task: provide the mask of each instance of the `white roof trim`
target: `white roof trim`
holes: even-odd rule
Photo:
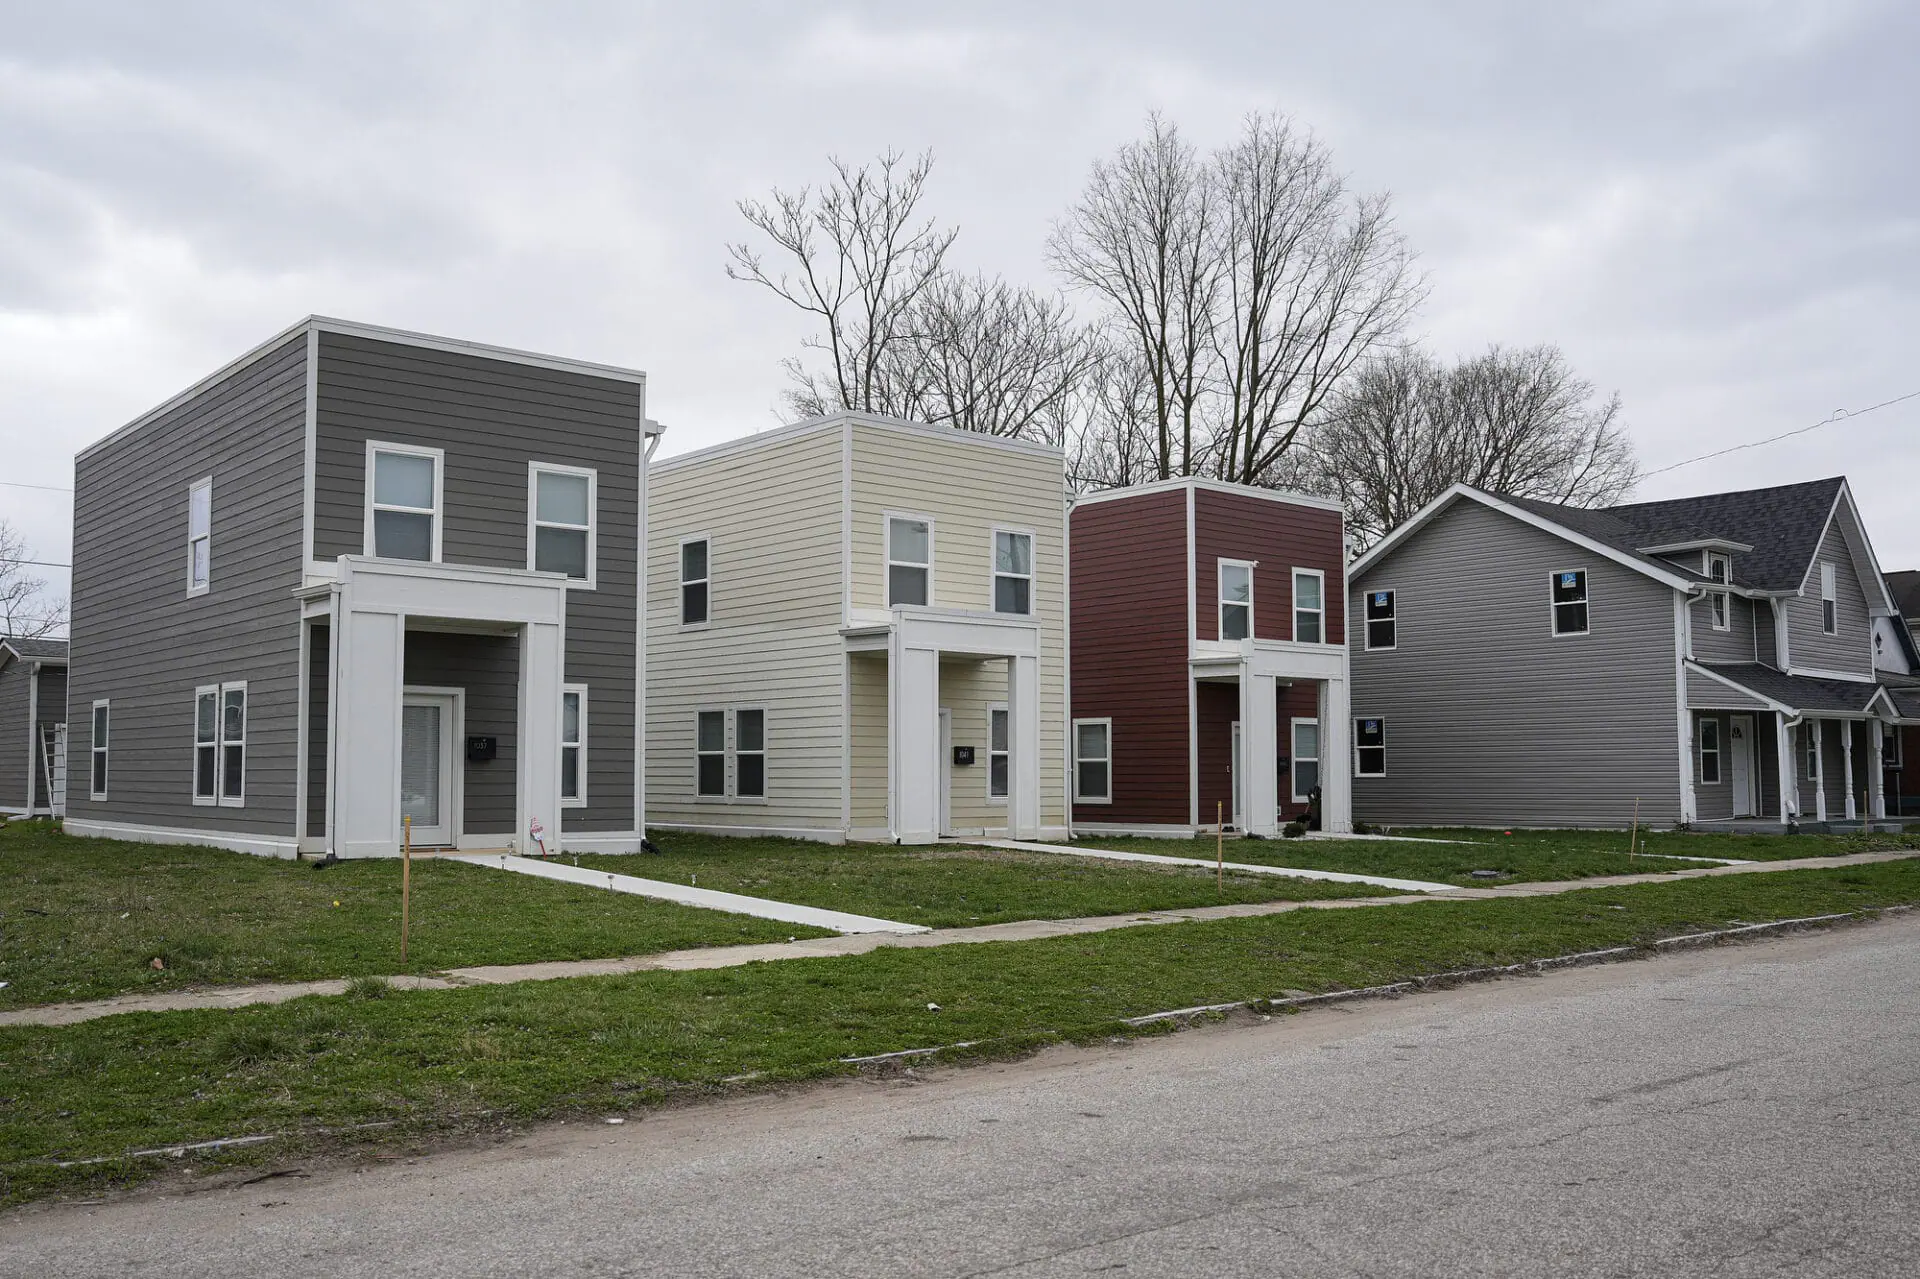
[[[1467,498],[1678,590],[1691,592],[1696,586],[1694,579],[1680,573],[1664,571],[1635,557],[1556,522],[1505,502],[1470,485],[1456,484],[1390,533],[1351,565],[1348,572],[1349,583],[1355,582],[1378,561],[1460,498]]]
[[[640,370],[505,347],[320,316],[312,314],[287,328],[75,454],[77,461],[159,418],[215,384],[252,365],[295,338],[310,332],[333,333],[484,358],[644,385],[647,375]],[[642,427],[646,434],[658,434],[662,428],[650,421]]]
[[[1771,698],[1699,664],[1691,658],[1684,663],[1684,668],[1689,675],[1698,674],[1736,691],[1747,697],[1764,704],[1771,709],[1789,715],[1799,715],[1798,709]]]
[[[1722,538],[1703,538],[1689,541],[1637,548],[1644,554],[1655,555],[1668,555],[1686,551],[1711,550],[1742,554],[1752,552],[1753,546]]]
[[[1854,561],[1856,574],[1874,583],[1872,589],[1863,581],[1863,592],[1870,589],[1877,590],[1884,611],[1877,612],[1869,605],[1870,616],[1900,616],[1899,608],[1888,587],[1867,533],[1865,524],[1852,497],[1849,482],[1844,476],[1802,577],[1798,593],[1804,594],[1811,582],[1815,566],[1819,562],[1820,548],[1832,528],[1843,499],[1852,516],[1867,562],[1863,567],[1859,562],[1860,549],[1854,546],[1854,540],[1843,527],[1842,536]]]
[[[1339,502],[1291,490],[1270,489],[1195,476],[1183,476],[1111,489],[1086,491],[1077,495],[1077,504],[1119,500],[1152,493],[1199,489],[1339,512],[1344,516],[1344,506]]]
[[[0,639],[0,648],[22,662],[52,665],[67,666],[70,660],[68,656],[27,655],[14,646],[11,637]]]
[[[690,464],[701,463],[829,430],[836,430],[848,424],[932,437],[976,447],[985,447],[1063,460],[1065,451],[1052,445],[938,425],[859,412],[841,411],[740,437],[660,459],[649,470],[660,475]]]

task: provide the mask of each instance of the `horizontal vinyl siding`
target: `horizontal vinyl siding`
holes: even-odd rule
[[[529,463],[536,461],[596,471],[596,588],[568,592],[565,679],[589,686],[588,807],[563,812],[564,829],[582,832],[633,830],[634,758],[642,388],[633,383],[345,335],[321,334],[317,408],[315,556],[322,561],[364,552],[366,443],[373,440],[445,449],[443,559],[446,563],[528,568]]]
[[[1666,825],[1681,818],[1678,701],[1672,590],[1611,561],[1469,500],[1460,500],[1354,583],[1353,601],[1369,588],[1397,591],[1397,650],[1368,653],[1357,636],[1350,646],[1354,716],[1386,719],[1387,777],[1354,779],[1355,816],[1375,823],[1553,826],[1626,826],[1639,800],[1641,820]],[[1588,570],[1591,635],[1557,638],[1550,633],[1549,573],[1577,567]]]
[[[1176,489],[1076,506],[1072,514],[1073,717],[1113,719],[1113,803],[1076,805],[1077,822],[1183,825],[1193,820],[1190,796],[1186,494]]]
[[[1779,668],[1780,664],[1778,654],[1775,605],[1772,601],[1758,600],[1752,602],[1755,636],[1755,661]]]
[[[1770,712],[1768,704],[1717,680],[1689,671],[1686,676],[1687,706],[1703,709],[1738,709]]]
[[[847,657],[851,720],[848,738],[852,780],[849,827],[853,829],[885,829],[889,827],[888,748],[888,663],[885,653],[854,653]]]
[[[29,806],[28,787],[30,772],[29,735],[31,731],[28,721],[30,696],[31,670],[25,661],[11,658],[0,669],[0,809],[23,810]]]
[[[143,429],[86,454],[76,462],[70,677],[72,783],[69,787],[69,816],[91,820],[291,836],[295,829],[299,605],[292,593],[301,581],[306,337],[301,335],[177,405]],[[245,807],[196,806],[192,802],[194,691],[198,685],[241,680],[249,682]],[[210,591],[186,596],[188,488],[208,474],[213,477]],[[90,800],[87,779],[93,701],[112,699],[109,799]]]
[[[1809,571],[1804,594],[1783,599],[1789,621],[1789,661],[1794,668],[1822,670],[1865,676],[1872,676],[1872,625],[1868,610],[1867,599],[1837,519],[1828,528]],[[1836,633],[1830,636],[1822,632],[1821,569],[1822,562],[1833,565],[1836,579],[1837,616]]]
[[[1745,663],[1759,660],[1755,631],[1754,601],[1743,597],[1731,596],[1728,610],[1729,630],[1717,631],[1712,628],[1711,600],[1704,598],[1690,604],[1692,655],[1699,660],[1707,662]]]
[[[463,835],[516,835],[517,735],[519,672],[519,642],[517,637],[409,631],[405,643],[405,685],[456,688],[464,691],[464,734],[496,737],[496,758],[490,761],[466,761],[463,741],[455,742],[455,767],[463,772]],[[589,691],[589,803],[593,801],[593,718],[596,710]],[[562,809],[562,829],[578,829],[572,819],[579,809]],[[631,795],[630,773],[617,789]]]
[[[885,608],[884,511],[931,516],[936,527],[931,601],[935,606],[983,611],[992,607],[992,530],[1001,526],[1034,534],[1033,612],[1040,624],[1040,820],[1044,826],[1065,826],[1066,658],[1065,474],[1062,457],[990,446],[955,432],[955,438],[858,422],[852,425],[852,590],[855,609]]]
[[[65,667],[42,667],[39,672],[39,686],[37,696],[37,717],[34,734],[31,767],[35,781],[34,806],[47,808],[51,802],[44,744],[48,728],[67,721],[66,691],[68,675]]]
[[[1223,559],[1254,560],[1254,637],[1263,639],[1294,640],[1292,569],[1318,570],[1324,574],[1324,642],[1344,643],[1344,532],[1341,512],[1206,489],[1195,489],[1195,559],[1196,629],[1201,640],[1219,639],[1219,560]]]
[[[842,829],[844,641],[841,636],[841,435],[824,430],[752,449],[656,470],[649,492],[648,712],[647,781],[649,819],[661,823],[787,827],[826,830]],[[766,708],[767,801],[716,801],[696,797],[696,713],[740,707]],[[678,555],[681,538],[696,534],[709,536],[710,620],[705,628],[681,628]]]
[[[1006,664],[1002,661],[982,661],[953,658],[942,660],[940,667],[940,705],[951,712],[951,746],[973,746],[975,763],[970,766],[950,765],[949,815],[951,827],[958,833],[973,833],[993,829],[1005,830],[1008,802],[989,797],[989,710],[993,704],[1006,702]]]

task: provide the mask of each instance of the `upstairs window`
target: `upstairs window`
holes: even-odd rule
[[[1717,590],[1709,593],[1711,623],[1713,630],[1724,631],[1730,629],[1730,593],[1724,590]],[[1709,581],[1723,585],[1730,582],[1730,556],[1711,552],[1706,555]]]
[[[189,491],[188,547],[188,574],[187,591],[190,596],[204,593],[210,586],[210,540],[212,479],[208,476],[193,484]]]
[[[1835,568],[1831,563],[1821,563],[1821,613],[1823,634],[1834,635],[1837,631],[1837,584]]]
[[[887,603],[889,608],[905,605],[927,606],[931,598],[930,586],[932,555],[932,521],[910,517],[888,517],[886,539],[887,573]]]
[[[368,442],[368,471],[370,475],[365,536],[367,553],[382,558],[437,562],[441,559],[441,525],[443,450]]]
[[[994,612],[1007,614],[1030,615],[1032,611],[1032,536],[1026,532],[994,531]]]
[[[529,473],[529,569],[562,573],[593,588],[596,568],[595,521],[597,475],[591,470],[531,462]]]
[[[1384,719],[1377,718],[1360,718],[1355,720],[1355,772],[1358,777],[1386,777],[1386,749]]]
[[[1009,730],[1008,709],[1004,706],[994,706],[989,709],[988,794],[990,799],[1006,799],[1009,793],[1010,771]]]
[[[1111,719],[1074,720],[1075,802],[1109,803],[1112,799],[1111,776]]]
[[[1309,643],[1324,643],[1324,575],[1321,571],[1295,568],[1293,572],[1294,608],[1293,637],[1296,642]]]
[[[1391,650],[1397,646],[1396,592],[1392,590],[1376,590],[1365,593],[1365,621],[1366,625],[1365,646],[1368,651]]]
[[[1250,638],[1252,634],[1253,584],[1252,574],[1254,565],[1249,562],[1222,560],[1218,564],[1219,584],[1219,635],[1222,640],[1235,641]]]
[[[90,797],[95,800],[106,800],[108,790],[109,762],[110,700],[104,699],[93,702],[90,747]]]
[[[705,625],[709,619],[710,589],[710,541],[706,536],[684,539],[680,545],[679,577],[680,581],[680,621],[683,626]]]
[[[702,797],[724,797],[726,793],[726,749],[725,712],[720,710],[697,712],[697,794]]]
[[[1558,636],[1576,636],[1589,634],[1589,608],[1586,570],[1559,570],[1551,575],[1550,584],[1553,635]]]
[[[1721,780],[1721,761],[1720,722],[1714,718],[1701,718],[1697,724],[1699,747],[1699,779],[1702,784],[1710,785],[1719,784]]]
[[[560,771],[560,800],[564,807],[581,807],[586,805],[587,708],[588,690],[586,685],[570,684],[563,687]]]

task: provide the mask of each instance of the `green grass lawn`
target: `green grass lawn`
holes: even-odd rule
[[[400,867],[398,860],[348,861],[320,872],[306,864],[209,849],[67,837],[48,822],[0,824],[0,982],[0,1008],[221,983],[399,973]],[[683,948],[826,935],[814,930],[424,858],[413,862],[409,971],[425,971],[477,964],[608,957]]]
[[[904,847],[868,844],[834,846],[797,840],[706,836],[668,832],[656,835],[662,856],[603,855],[579,857],[579,865],[638,876],[944,928],[1033,919],[1071,918],[1232,903],[1379,895],[1388,890],[1260,875],[1227,875],[1221,888],[1212,872],[1100,862],[1057,855],[949,847]]]
[[[1589,831],[1406,830],[1395,833],[1450,843],[1227,838],[1225,860],[1473,885],[1495,882],[1551,881],[1688,869],[1699,863],[1657,856],[1627,856],[1627,832]],[[1645,853],[1710,858],[1769,860],[1840,855],[1857,852],[1920,848],[1920,835],[1790,836],[1660,833],[1642,836]],[[1078,846],[1214,859],[1216,845],[1212,837],[1190,840],[1088,837],[1075,841]],[[1503,878],[1491,881],[1474,879],[1472,870],[1502,870]]]
[[[839,1072],[839,1057],[987,1039],[1001,1053],[1024,1045],[1121,1033],[1117,1019],[1178,1007],[1382,983],[1417,975],[1638,942],[1725,925],[1920,901],[1920,860],[1871,866],[1712,878],[1586,890],[1552,898],[1440,902],[1149,927],[1038,941],[916,949],[708,970],[324,999],[237,1010],[125,1015],[69,1027],[0,1029],[0,1197],[11,1202],[127,1182],[181,1161],[152,1159],[61,1170],[53,1161],[118,1155],[133,1149],[254,1133],[305,1133],[366,1123],[396,1124],[353,1139],[392,1145],[463,1127],[618,1112],[746,1074],[790,1080]],[[235,1162],[271,1157],[265,1147],[225,1156]],[[308,1135],[291,1148],[326,1142]]]

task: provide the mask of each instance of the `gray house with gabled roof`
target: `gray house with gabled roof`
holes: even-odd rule
[[[0,636],[0,816],[50,816],[58,810],[64,776],[64,743],[61,736],[66,721],[68,649],[67,640]]]
[[[1886,814],[1883,760],[1887,728],[1904,720],[1891,687],[1920,667],[1844,477],[1803,484],[1588,510],[1455,486],[1367,552],[1350,571],[1356,818],[1381,823],[1545,826],[1718,825],[1820,822]]]

